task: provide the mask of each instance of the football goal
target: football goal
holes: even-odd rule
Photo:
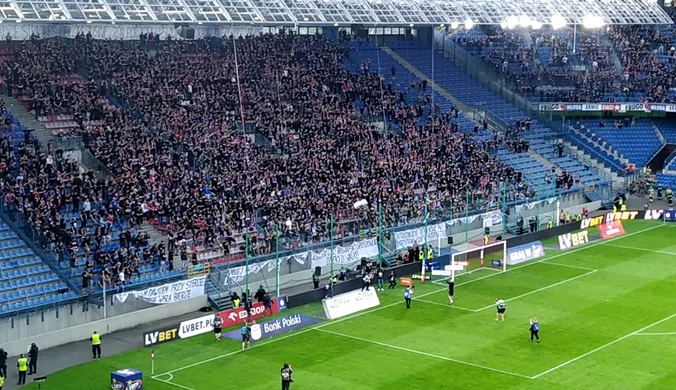
[[[452,252],[449,264],[437,270],[432,270],[432,279],[434,280],[450,278],[454,280],[456,275],[476,271],[481,269],[502,272],[506,271],[506,265],[507,252],[506,241],[497,241],[486,245],[482,245],[456,252]]]

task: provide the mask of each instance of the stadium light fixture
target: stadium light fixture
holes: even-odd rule
[[[519,21],[518,17],[514,16],[510,16],[507,20],[507,27],[508,29],[512,29],[516,27],[519,23]]]
[[[532,23],[530,18],[526,15],[522,15],[519,19],[519,25],[523,27],[529,27],[531,24]]]
[[[538,30],[542,28],[543,25],[544,24],[538,21],[533,21],[531,25],[532,29],[534,30]]]
[[[467,19],[466,21],[465,19],[465,28],[468,30],[472,29],[474,27],[475,23],[471,19]]]
[[[551,21],[552,27],[554,30],[559,29],[565,27],[567,24],[566,20],[560,15],[558,14],[553,16]]]
[[[500,23],[500,27],[504,30],[508,28],[508,24],[507,21],[503,21]]]
[[[458,29],[459,25],[460,24],[456,21],[453,21],[451,24],[451,28],[455,30],[456,29]]]

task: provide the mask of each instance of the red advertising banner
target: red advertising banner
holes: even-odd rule
[[[613,220],[607,222],[603,224],[598,225],[601,237],[605,240],[611,238],[620,236],[625,234],[625,231],[621,221],[619,220]]]
[[[244,307],[235,308],[221,312],[220,315],[223,321],[222,327],[226,328],[244,323],[247,318],[251,320],[256,320],[265,316],[266,315],[275,314],[279,312],[279,308],[275,297],[272,301],[271,314],[269,309],[266,314],[266,309],[262,302],[255,303],[252,308],[250,318]]]

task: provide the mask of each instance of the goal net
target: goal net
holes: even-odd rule
[[[455,276],[465,273],[474,272],[480,270],[490,270],[502,272],[506,271],[506,266],[507,252],[506,241],[496,241],[498,242],[489,243],[485,245],[477,245],[461,251],[455,251],[451,253],[449,263],[442,266],[437,270],[432,270],[432,279],[434,280],[450,278],[455,280]]]

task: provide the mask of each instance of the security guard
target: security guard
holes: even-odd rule
[[[666,196],[668,203],[668,204],[670,207],[673,206],[673,192],[671,188],[667,188],[666,192]]]
[[[663,198],[664,189],[662,185],[661,184],[658,188],[657,193],[657,198],[658,200],[662,200]]]
[[[17,384],[17,385],[21,385],[26,383],[26,375],[28,368],[28,361],[24,356],[22,353],[17,361],[17,365],[19,373],[19,380]]]
[[[552,229],[553,227],[553,220],[550,219],[547,224],[547,229]]]
[[[652,185],[649,189],[648,193],[649,197],[649,203],[654,203],[654,199],[655,191],[653,186]]]
[[[0,390],[2,390],[4,385],[5,379],[5,378],[1,373],[0,376]]]
[[[485,234],[483,240],[484,246],[485,246],[489,244],[489,237],[486,233],[486,236]]]
[[[95,330],[90,338],[90,340],[92,345],[92,349],[93,359],[100,358],[101,356],[101,338],[99,334],[98,334]]]

